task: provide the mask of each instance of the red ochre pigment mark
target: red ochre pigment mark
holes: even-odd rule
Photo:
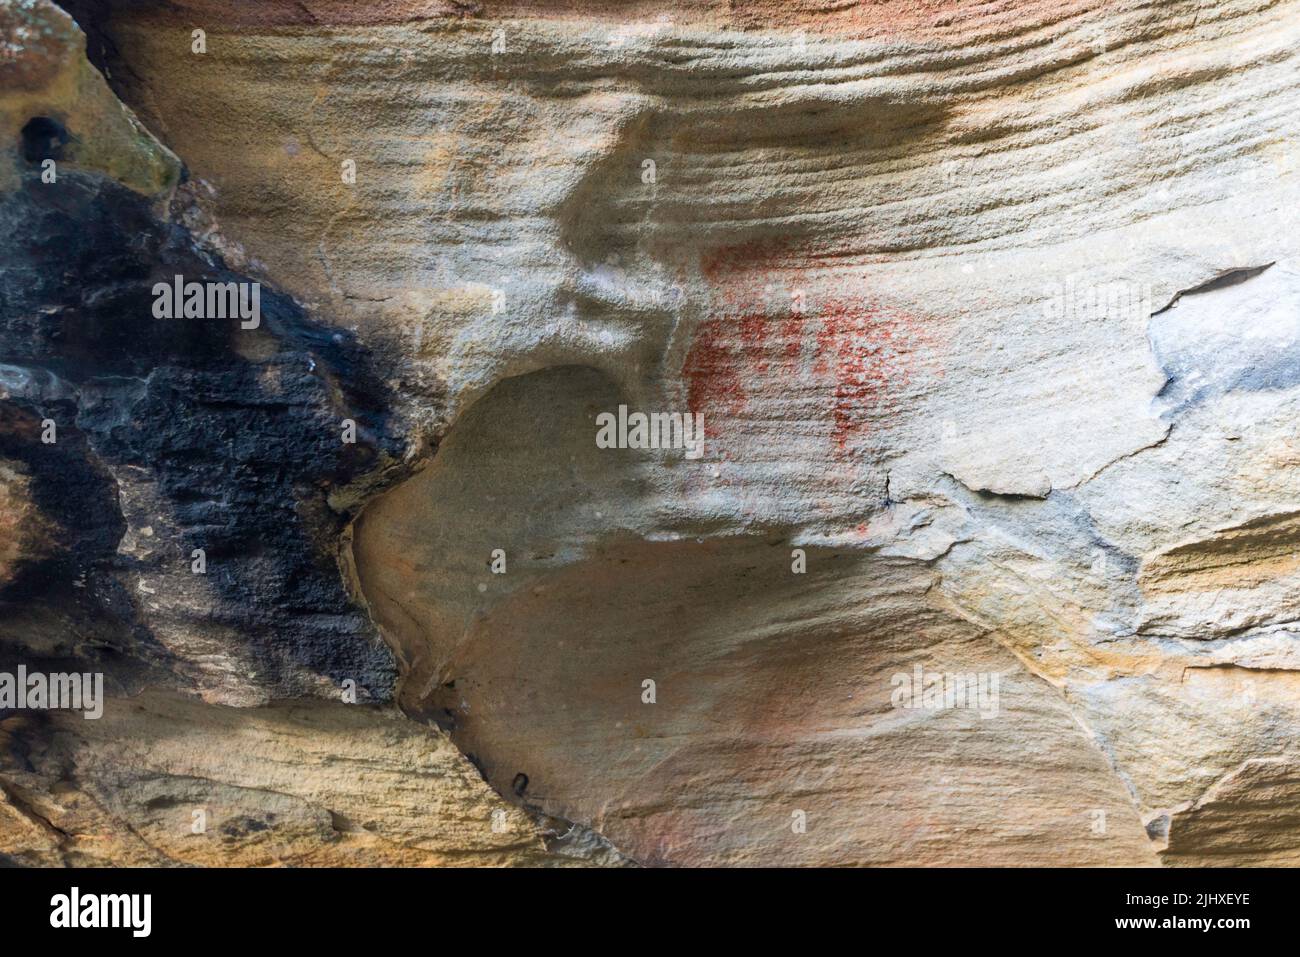
[[[931,334],[924,320],[866,298],[843,296],[828,298],[817,292],[826,285],[792,262],[790,250],[770,245],[750,244],[723,248],[705,258],[701,269],[717,290],[716,312],[699,327],[683,368],[690,411],[703,413],[706,433],[715,439],[745,429],[745,420],[767,416],[753,408],[756,399],[809,394],[823,409],[837,453],[845,453],[886,424],[897,411],[900,397],[933,354]],[[803,312],[792,304],[792,290],[803,290]]]
[[[684,365],[684,374],[687,384],[689,411],[704,413],[705,436],[714,437],[720,434],[717,425],[719,418],[736,417],[743,415],[747,400],[746,388],[742,380],[743,362],[734,340],[722,319],[707,320],[698,331]]]
[[[791,313],[780,323],[780,339],[783,344],[782,349],[782,357],[786,372],[793,374],[798,372],[798,362],[802,350],[803,330],[806,316],[802,313]]]
[[[830,380],[833,384],[833,434],[838,450],[845,451],[852,439],[867,433],[874,417],[894,412],[897,394],[912,382],[920,326],[910,317],[872,305],[833,303],[824,312],[817,337],[817,357],[830,365]]]

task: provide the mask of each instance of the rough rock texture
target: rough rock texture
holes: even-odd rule
[[[8,1],[0,16],[0,129],[13,145],[0,173],[0,524],[15,531],[0,551],[5,661],[94,662],[115,688],[103,718],[12,716],[0,851],[20,861],[763,864],[1247,864],[1299,862],[1300,676],[1300,240],[1290,226],[1300,197],[1300,2],[1049,2],[604,3],[284,2],[66,3],[88,40],[50,3]],[[149,286],[171,274],[263,282],[264,324],[152,319]],[[702,413],[706,451],[597,448],[597,415],[618,408]],[[916,670],[1000,677],[995,708],[899,708],[895,689]],[[191,841],[184,808],[207,803],[222,823]],[[491,832],[488,819],[509,801],[516,833]],[[58,153],[59,182],[40,183],[39,160]],[[36,438],[45,417],[61,422],[57,446]],[[206,548],[212,570],[190,575],[191,549]],[[358,423],[356,444],[338,440],[342,419]],[[363,783],[333,767],[378,767]]]
[[[100,721],[64,717],[38,729],[15,723],[4,734],[21,742],[25,767],[6,773],[0,816],[5,821],[6,855],[20,863],[62,863],[67,865],[372,866],[564,864],[573,861],[619,861],[590,835],[569,826],[546,828],[493,793],[450,742],[391,711],[310,701],[243,709],[207,705],[197,700],[152,691],[112,705]],[[196,834],[194,811],[205,814],[207,827]]]

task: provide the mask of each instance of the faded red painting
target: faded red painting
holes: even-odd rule
[[[842,279],[834,283],[819,275],[786,244],[749,244],[725,247],[705,257],[700,269],[715,293],[710,315],[697,330],[683,367],[689,410],[704,414],[706,435],[725,441],[728,434],[746,430],[765,402],[786,393],[810,394],[838,455],[848,452],[887,426],[923,373],[940,374],[936,364],[934,320],[911,313],[869,288],[850,288]]]

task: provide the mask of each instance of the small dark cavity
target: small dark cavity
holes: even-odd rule
[[[1145,829],[1149,838],[1158,841],[1168,840],[1171,823],[1171,817],[1167,814],[1161,814],[1146,824]]]
[[[38,115],[29,120],[21,130],[21,149],[24,160],[30,163],[37,163],[46,159],[60,160],[63,156],[63,151],[70,138],[69,134],[63,124],[52,118]]]

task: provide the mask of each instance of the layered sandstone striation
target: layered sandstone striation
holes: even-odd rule
[[[9,2],[0,11],[0,129],[12,143],[0,168],[0,521],[0,645],[7,663],[75,663],[110,676],[104,718],[18,713],[7,718],[0,852],[21,863],[1278,864],[1300,859],[1296,795],[1300,600],[1300,240],[1289,226],[1300,192],[1300,5],[1294,2],[800,3],[74,2]],[[263,284],[262,324],[153,319],[149,287],[175,275]],[[619,408],[702,415],[706,450],[596,447],[597,415]],[[921,676],[978,676],[986,693],[973,707],[899,694]],[[45,419],[61,424],[57,445],[39,440]],[[191,832],[193,809],[207,808],[210,830]]]

